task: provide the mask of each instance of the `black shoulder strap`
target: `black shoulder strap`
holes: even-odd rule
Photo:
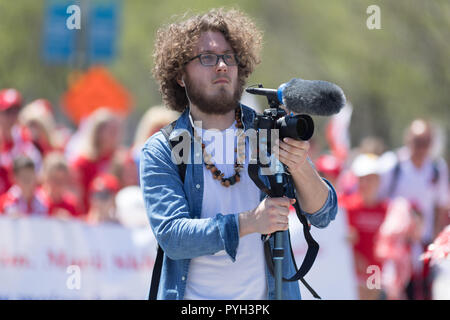
[[[433,174],[432,179],[431,181],[433,185],[436,185],[438,183],[440,174],[439,169],[438,163],[437,160],[434,160],[432,163]]]
[[[170,140],[170,135],[174,128],[176,123],[176,120],[162,128],[161,131],[168,142],[169,144],[171,149],[172,149],[181,141]],[[179,174],[182,182],[184,183],[186,167],[186,163],[182,162],[178,165]],[[181,152],[183,152],[182,149]]]
[[[153,269],[150,290],[148,300],[156,300],[158,291],[161,273],[163,260],[164,252],[160,246],[158,245],[157,255]],[[173,149],[179,141],[172,141],[169,139],[170,135],[174,128],[176,123],[176,120],[161,129],[161,131],[166,139],[169,143],[171,149]],[[178,165],[178,169],[181,180],[184,184],[186,168],[186,164],[183,162]]]
[[[148,300],[156,300],[158,291],[161,273],[162,267],[163,257],[164,253],[161,247],[158,244],[157,255],[153,269],[152,275],[151,284]]]
[[[400,161],[397,157],[397,161],[394,168],[393,172],[392,179],[389,186],[389,197],[391,197],[395,191],[397,187],[398,182],[401,170],[401,166]]]
[[[306,281],[304,277],[310,270],[317,256],[319,249],[319,245],[313,238],[310,232],[310,227],[306,218],[302,213],[301,215],[300,208],[298,202],[294,202],[294,206],[298,218],[303,226],[303,231],[305,239],[307,243],[308,247],[305,257],[299,270],[296,264],[294,253],[293,254],[290,236],[288,231],[289,243],[292,259],[294,263],[295,268],[297,271],[295,275],[287,279],[283,277],[283,281],[287,281],[291,282],[300,280],[316,299],[322,299]],[[264,249],[266,261],[268,268],[272,275],[274,275],[274,266],[273,262],[272,251],[270,247],[269,241],[265,241],[264,245]]]

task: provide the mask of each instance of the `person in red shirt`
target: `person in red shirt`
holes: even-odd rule
[[[53,217],[63,218],[68,219],[81,216],[81,213],[78,199],[76,196],[76,190],[70,190],[74,184],[70,175],[69,168],[67,162],[62,154],[54,152],[47,155],[44,160],[43,169],[43,181],[42,186],[39,191],[40,196],[45,202],[48,208],[48,214]]]
[[[138,169],[136,163],[133,158],[132,149],[119,149],[116,153],[111,165],[111,173],[115,175],[118,179],[119,183],[121,189],[130,186],[138,186],[139,184]]]
[[[90,224],[94,225],[105,222],[120,223],[116,213],[115,196],[119,190],[119,181],[114,175],[105,173],[97,176],[92,182],[89,189],[90,203],[90,208],[85,220]]]
[[[66,143],[67,143],[70,136],[68,129],[56,123],[54,118],[53,109],[49,101],[42,99],[37,99],[28,104],[20,111],[19,118],[19,123],[28,129],[30,133],[32,143],[39,151],[43,158],[49,153],[53,151],[63,152]]]
[[[427,265],[428,263],[432,269],[432,300],[450,300],[450,289],[449,291],[450,283],[450,224],[448,224],[438,235],[436,239],[428,246],[426,251],[421,257]]]
[[[47,216],[48,212],[48,208],[44,200],[40,195],[38,191],[38,181],[34,163],[31,159],[22,156],[14,159],[13,166],[15,184],[5,193],[0,198],[0,213],[10,217],[24,217],[32,215],[35,216]]]
[[[324,178],[328,180],[336,189],[338,195],[338,199],[340,196],[340,192],[337,188],[338,184],[338,180],[343,168],[342,162],[336,157],[332,155],[328,154],[324,154],[319,156],[315,163],[316,168],[320,175]]]
[[[353,162],[351,168],[352,172],[358,179],[358,187],[357,191],[349,195],[343,195],[340,200],[340,205],[346,212],[349,224],[354,253],[356,273],[357,274],[360,299],[376,299],[380,293],[378,290],[372,290],[367,287],[367,280],[371,273],[367,271],[369,266],[377,266],[381,271],[381,264],[376,257],[374,253],[374,246],[377,233],[385,217],[387,209],[387,203],[383,201],[380,202],[377,197],[379,182],[377,155],[372,154],[360,154]]]
[[[121,120],[118,116],[108,109],[102,108],[91,114],[85,125],[81,140],[79,143],[80,148],[77,152],[77,154],[70,162],[70,167],[73,169],[82,190],[82,200],[84,213],[89,211],[90,204],[89,201],[89,187],[93,179],[99,174],[110,172],[111,168],[111,164],[116,151],[120,144],[122,135]]]
[[[41,157],[39,151],[34,147],[28,130],[17,123],[19,113],[23,102],[21,94],[16,89],[5,89],[0,91],[0,195],[6,192],[13,185],[13,160],[17,157],[23,155],[31,159],[38,169],[41,164]]]
[[[180,113],[176,111],[168,109],[167,107],[161,105],[157,105],[149,108],[142,116],[137,126],[135,133],[134,141],[131,150],[133,160],[136,164],[136,168],[138,169],[139,167],[141,150],[145,143],[153,134],[157,133],[160,129],[174,121],[178,119]],[[139,178],[139,170],[137,170],[138,174]]]
[[[390,200],[386,216],[378,232],[374,251],[376,256],[380,260],[382,265],[381,284],[383,293],[382,297],[390,300],[405,299],[411,299],[411,293],[416,298],[423,299],[422,292],[423,279],[422,274],[417,274],[414,270],[413,265],[415,262],[413,256],[413,244],[420,239],[423,231],[423,218],[417,206],[405,198],[401,197],[396,197]]]

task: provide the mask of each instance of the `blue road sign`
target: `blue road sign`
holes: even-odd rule
[[[61,63],[67,63],[74,59],[77,52],[81,52],[78,57],[84,59],[83,63],[87,65],[100,62],[109,62],[114,59],[116,52],[116,40],[119,28],[119,21],[120,5],[119,0],[46,0],[46,5],[43,28],[42,53],[43,59],[48,63],[58,64]],[[70,24],[73,23],[73,12],[67,9],[72,5],[76,5],[79,9],[79,15],[84,17],[80,28],[69,28]]]
[[[115,58],[116,52],[116,41],[119,28],[119,13],[120,5],[118,1],[114,0],[102,0],[100,1],[93,1],[89,3],[88,34],[88,54],[90,62],[108,62]]]
[[[71,16],[67,12],[67,8],[71,5],[75,4],[75,1],[63,0],[47,0],[44,18],[43,28],[42,51],[42,55],[45,61],[49,63],[65,63],[69,61],[76,49],[76,32],[80,32],[77,30],[71,30],[66,26],[67,19]]]

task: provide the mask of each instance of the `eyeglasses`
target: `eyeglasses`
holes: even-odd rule
[[[222,54],[222,55],[210,53],[204,53],[196,56],[192,58],[187,62],[189,62],[195,59],[199,58],[200,62],[203,66],[216,66],[218,63],[220,58],[223,58],[222,59],[227,66],[234,66],[238,65],[239,61],[237,55],[235,54]]]

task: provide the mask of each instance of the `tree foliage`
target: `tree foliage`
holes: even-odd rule
[[[344,1],[257,0],[233,1],[183,1],[179,0],[161,1],[134,0],[122,2],[121,25],[118,42],[118,56],[109,66],[110,70],[131,92],[136,103],[134,116],[135,120],[148,108],[161,102],[157,87],[151,75],[153,42],[157,28],[173,20],[173,15],[181,15],[188,11],[195,13],[219,6],[239,8],[251,15],[264,31],[263,61],[249,80],[249,84],[262,83],[267,87],[274,87],[294,77],[328,80],[341,86],[354,107],[351,130],[353,143],[357,144],[363,136],[374,135],[383,137],[390,146],[400,146],[404,127],[414,118],[420,116],[433,119],[444,127],[448,135],[450,128],[450,63],[450,2],[443,0],[430,1],[414,0],[379,1],[356,0]],[[0,2],[0,87],[17,87],[28,100],[44,97],[58,105],[62,93],[67,89],[68,79],[75,66],[71,65],[54,66],[43,64],[40,54],[45,1],[18,0]],[[370,4],[379,5],[381,12],[381,30],[369,30],[365,24],[369,15],[365,11]],[[318,119],[320,124],[326,119]]]

